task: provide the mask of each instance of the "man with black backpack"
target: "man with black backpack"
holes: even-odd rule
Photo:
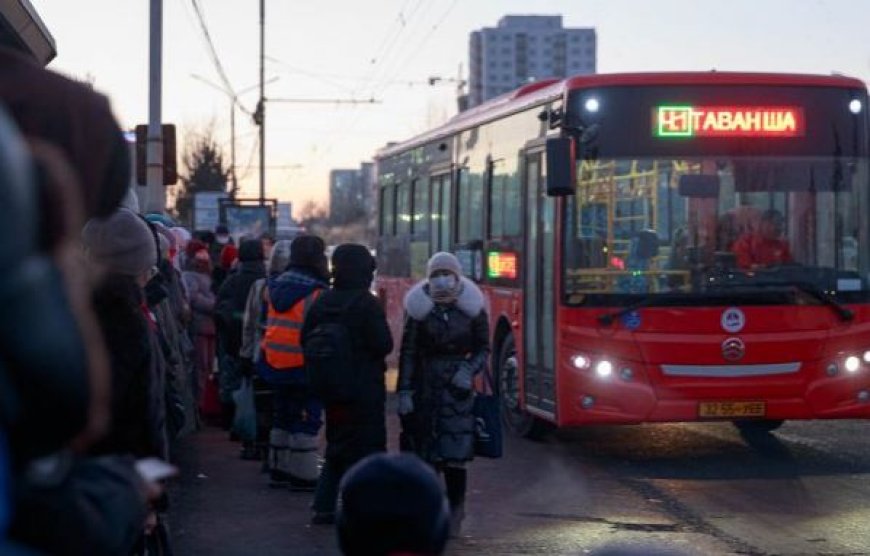
[[[386,451],[385,396],[385,357],[392,351],[393,343],[383,308],[370,291],[375,269],[375,262],[368,249],[357,244],[344,244],[337,247],[332,256],[333,289],[321,295],[306,317],[302,332],[302,342],[309,381],[313,392],[325,404],[327,445],[324,464],[318,483],[313,506],[312,524],[334,524],[339,484],[345,471],[369,454]]]

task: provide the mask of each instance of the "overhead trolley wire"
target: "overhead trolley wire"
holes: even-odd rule
[[[222,63],[218,54],[211,36],[200,5],[198,0],[191,0],[199,25],[208,47],[208,51],[214,65],[223,85],[226,89],[227,93],[234,94],[234,89],[225,71]]]

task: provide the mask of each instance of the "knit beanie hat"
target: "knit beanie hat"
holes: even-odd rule
[[[367,247],[357,244],[342,244],[337,247],[332,255],[332,272],[334,280],[334,286],[338,289],[356,289],[369,288],[373,279],[376,263]]]
[[[284,272],[289,264],[291,251],[291,240],[279,240],[274,245],[268,261],[267,270],[267,274],[271,275]]]
[[[240,262],[260,261],[264,260],[262,242],[259,240],[243,240],[238,251],[238,258]]]
[[[122,208],[103,219],[92,219],[87,222],[82,233],[83,244],[91,260],[104,266],[111,272],[133,276],[139,275],[157,264],[158,260],[157,248],[153,234],[147,223],[134,212]]]
[[[291,244],[290,265],[309,268],[319,272],[327,268],[325,252],[325,245],[322,239],[316,236],[310,235],[303,235],[295,237]]]
[[[446,252],[437,252],[429,259],[427,266],[427,276],[431,277],[434,272],[441,270],[446,270],[452,272],[458,277],[462,277],[463,275],[462,269],[459,261],[452,253]]]
[[[349,470],[341,483],[340,504],[337,522],[339,541],[342,553],[348,556],[375,556],[402,553],[435,555],[442,553],[447,542],[450,514],[446,497],[440,482],[431,468],[414,455],[404,453],[400,454],[374,454],[362,460]]]

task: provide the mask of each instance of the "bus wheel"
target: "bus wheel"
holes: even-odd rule
[[[736,420],[732,422],[736,428],[742,433],[747,434],[764,434],[769,433],[777,429],[784,424],[785,420]]]
[[[528,413],[521,408],[520,401],[520,372],[513,334],[509,334],[502,343],[499,351],[496,383],[501,403],[502,419],[509,432],[516,436],[537,440],[542,438],[553,429],[553,425]]]

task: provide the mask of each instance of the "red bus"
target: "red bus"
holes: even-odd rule
[[[460,114],[441,127],[381,150],[377,156],[379,196],[378,288],[397,338],[401,332],[403,292],[424,275],[426,259],[437,250],[452,250],[486,293],[492,333],[492,364],[508,427],[530,437],[556,426],[730,419],[742,430],[770,431],[788,419],[864,418],[870,416],[870,178],[868,171],[868,96],[863,82],[840,76],[708,72],[595,75],[533,83]]]

